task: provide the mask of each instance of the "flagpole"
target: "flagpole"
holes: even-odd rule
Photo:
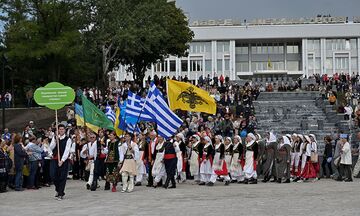
[[[149,93],[148,91],[148,94],[144,102],[144,104],[141,110],[139,115],[138,116],[137,120],[134,126],[133,133],[134,134],[136,127],[139,122],[140,117],[143,111],[146,104]]]
[[[58,162],[60,162],[60,155],[59,142],[59,138],[58,123],[58,113],[56,108],[55,113],[55,117],[56,123],[55,121],[56,129],[56,138],[57,152]]]

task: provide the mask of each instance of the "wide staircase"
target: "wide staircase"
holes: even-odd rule
[[[323,152],[324,145],[323,138],[327,135],[334,135],[338,130],[336,123],[327,118],[326,114],[322,108],[317,106],[316,100],[320,97],[318,92],[262,92],[254,103],[255,111],[258,122],[258,131],[260,134],[264,134],[269,131],[273,131],[277,135],[294,134],[292,133],[303,134],[315,134],[319,145],[319,151]]]

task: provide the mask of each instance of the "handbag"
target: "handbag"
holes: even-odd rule
[[[318,154],[314,152],[311,152],[311,162],[313,163],[317,163],[318,161]]]

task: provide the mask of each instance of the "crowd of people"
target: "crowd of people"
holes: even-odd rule
[[[213,186],[216,181],[223,181],[226,186],[231,183],[258,184],[258,177],[262,176],[262,182],[274,181],[280,183],[300,182],[312,179],[316,181],[323,175],[329,177],[336,173],[336,181],[353,181],[351,150],[347,135],[341,133],[334,143],[329,136],[325,141],[328,145],[321,162],[318,153],[318,143],[314,135],[288,134],[281,135],[270,132],[263,134],[257,133],[257,121],[253,104],[260,92],[259,86],[254,86],[247,82],[244,86],[230,84],[227,80],[218,81],[219,85],[214,85],[210,82],[200,82],[198,86],[208,91],[217,103],[216,115],[178,111],[177,115],[183,119],[183,124],[171,139],[165,139],[156,133],[156,124],[140,122],[140,132],[127,132],[118,137],[114,131],[106,130],[92,131],[87,128],[77,126],[73,110],[67,109],[67,124],[61,124],[56,128],[54,123],[48,128],[37,128],[31,120],[22,133],[11,133],[6,129],[2,135],[0,155],[0,191],[5,192],[8,187],[20,192],[24,188],[34,190],[54,184],[58,201],[63,199],[67,177],[71,174],[73,179],[84,181],[84,188],[93,191],[100,187],[99,180],[104,180],[104,190],[131,192],[138,186],[145,185],[151,187],[175,188],[177,182],[193,181],[200,185]],[[89,88],[82,91],[78,90],[77,95],[82,94],[100,106],[106,104],[113,106],[121,105],[126,99],[129,90],[139,95],[146,95],[146,89],[134,83],[124,81],[118,87],[106,90],[105,97],[99,97],[100,93]],[[165,94],[165,79],[155,77],[154,82]],[[324,171],[320,171],[320,162]],[[333,170],[333,164],[337,169]]]

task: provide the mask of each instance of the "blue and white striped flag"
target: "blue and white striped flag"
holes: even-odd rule
[[[140,133],[141,132],[139,127],[134,125],[135,124],[127,124],[127,129],[126,127],[127,132],[132,133],[136,133],[134,132]]]
[[[174,135],[183,122],[169,107],[167,103],[166,103],[162,94],[156,87],[156,85],[152,83],[148,93],[144,107],[151,116],[156,120],[158,133],[161,136],[167,139]]]
[[[128,123],[136,124],[138,120],[139,121],[151,122],[155,122],[155,121],[151,115],[150,115],[146,109],[144,109],[145,99],[144,99],[139,96],[135,94],[130,91],[128,91],[128,96],[126,106],[126,112],[125,110],[127,122]],[[135,119],[135,122],[128,121],[128,119]]]
[[[111,106],[107,104],[106,108],[105,109],[105,113],[106,117],[114,123],[116,119],[116,115],[114,111],[112,110]]]

